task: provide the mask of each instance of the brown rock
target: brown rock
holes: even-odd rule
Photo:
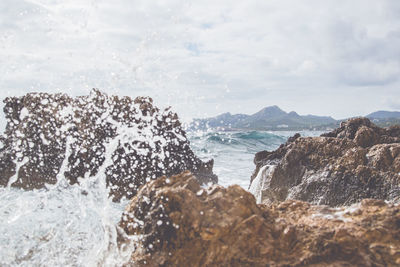
[[[400,264],[400,207],[377,200],[365,200],[358,204],[350,207],[332,208],[325,206],[315,206],[305,202],[290,200],[270,205],[256,205],[254,196],[237,186],[231,186],[227,188],[216,186],[207,189],[201,188],[194,176],[188,172],[168,178],[163,177],[145,185],[131,201],[119,225],[127,235],[138,235],[142,237],[127,266],[139,266],[396,266]],[[121,234],[120,243],[126,242]]]
[[[189,142],[176,114],[167,109],[161,110],[154,106],[151,97],[140,97],[133,99],[126,97],[109,96],[97,90],[93,90],[90,95],[72,98],[64,94],[31,93],[21,97],[6,98],[4,110],[7,121],[5,134],[1,141],[5,145],[0,150],[0,184],[27,189],[41,188],[48,184],[55,184],[59,174],[66,177],[71,184],[77,183],[79,178],[103,174],[115,200],[125,197],[131,198],[147,179],[155,179],[160,176],[176,174],[186,170],[194,172],[202,183],[217,182],[217,177],[212,173],[213,161],[205,163],[195,156],[189,146]]]
[[[361,126],[357,131],[355,135],[354,140],[358,146],[364,147],[369,147],[375,144],[379,143],[379,136],[374,130],[370,128],[365,126]]]
[[[312,137],[304,138],[296,136],[273,152],[266,151],[255,155],[256,169],[251,178],[250,191],[255,194],[258,201],[265,203],[295,199],[306,201],[316,204],[323,204],[331,206],[348,205],[358,202],[365,198],[372,198],[398,201],[400,197],[400,132],[396,126],[386,129],[377,127],[365,118],[356,118],[342,123],[340,128],[319,137]]]
[[[341,123],[340,127],[331,132],[323,134],[322,136],[328,137],[345,138],[353,140],[360,146],[365,147],[370,147],[376,144],[395,143],[400,143],[400,125],[392,126],[388,128],[381,128],[372,123],[368,118],[358,117],[360,118],[356,118],[350,119]]]

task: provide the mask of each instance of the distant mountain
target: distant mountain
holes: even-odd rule
[[[396,111],[377,111],[365,116],[370,119],[371,119],[372,122],[381,127],[387,127],[395,124],[400,125],[400,112]]]
[[[376,111],[366,116],[367,118],[374,119],[388,119],[399,118],[400,120],[400,112],[396,111]]]
[[[252,115],[224,113],[215,117],[204,119],[195,119],[189,128],[192,129],[219,128],[223,128],[227,130],[243,129],[262,130],[290,130],[313,129],[320,129],[333,128],[337,126],[339,122],[330,117],[310,115],[302,116],[293,111],[288,113],[282,110],[277,106],[269,106]]]
[[[205,119],[200,119],[198,120],[200,124],[200,125],[205,126],[212,127],[210,128],[227,127],[231,127],[231,126],[246,120],[246,119],[251,116],[243,114],[238,114],[232,115],[232,114],[228,112],[211,118]]]

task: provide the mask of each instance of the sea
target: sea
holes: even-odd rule
[[[104,182],[104,173],[82,180],[79,185],[70,185],[63,176],[58,176],[58,183],[39,190],[28,191],[12,188],[0,188],[0,266],[120,266],[129,259],[132,252],[133,246],[121,249],[117,246],[118,222],[124,209],[129,201],[125,199],[119,203],[113,203],[108,197],[108,191]],[[288,131],[270,132],[266,131],[207,131],[188,132],[188,137],[191,143],[192,148],[196,155],[205,160],[214,159],[214,172],[219,178],[219,184],[226,186],[237,184],[247,190],[249,188],[250,178],[255,166],[253,162],[254,154],[259,151],[276,149],[296,132]],[[318,131],[300,131],[301,136],[317,136],[322,133]],[[132,237],[134,243],[136,237]]]

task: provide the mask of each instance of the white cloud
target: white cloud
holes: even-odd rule
[[[90,88],[97,87],[108,92],[134,96],[141,94],[151,95],[162,106],[172,104],[182,117],[213,115],[222,112],[254,112],[267,105],[276,104],[287,110],[325,115],[333,115],[338,118],[368,113],[377,109],[391,109],[395,107],[383,99],[400,98],[400,3],[396,0],[319,1],[315,0],[291,1],[255,1],[210,0],[194,1],[173,0],[169,1],[121,0],[110,1],[100,0],[1,0],[0,7],[0,90],[2,97],[34,91],[64,91],[74,95],[87,93]]]

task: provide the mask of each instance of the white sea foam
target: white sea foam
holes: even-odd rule
[[[267,178],[274,170],[276,166],[274,165],[264,165],[259,171],[256,177],[252,182],[250,186],[249,191],[251,193],[255,196],[257,204],[260,204],[262,201],[262,192],[265,187],[265,183]]]
[[[56,186],[50,186],[46,189],[27,191],[11,188],[0,188],[0,242],[1,246],[0,253],[0,266],[119,266],[126,261],[130,254],[130,250],[120,250],[117,245],[117,225],[127,201],[114,204],[108,197],[108,190],[100,177],[91,177],[79,185],[70,185],[65,179],[61,179]]]
[[[124,209],[128,202],[127,200],[115,204],[109,197],[109,188],[106,187],[105,176],[106,167],[112,164],[112,155],[122,138],[128,138],[124,134],[126,129],[120,128],[119,136],[106,145],[105,159],[96,176],[81,178],[79,184],[71,185],[62,174],[67,170],[68,158],[71,153],[72,136],[67,138],[65,157],[57,177],[57,183],[40,190],[26,191],[8,187],[0,189],[0,266],[120,266],[127,262],[135,246],[134,245],[119,247],[117,243],[117,236],[119,231],[118,224]],[[17,169],[25,163],[24,159],[17,161]],[[10,178],[9,186],[16,181],[17,176]],[[138,236],[127,237],[134,243]]]

